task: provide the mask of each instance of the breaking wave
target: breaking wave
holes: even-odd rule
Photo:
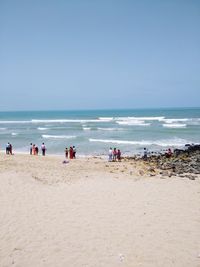
[[[163,124],[163,127],[170,128],[186,128],[187,125],[185,124],[180,124],[176,123],[178,124],[172,123],[168,123],[170,124]]]
[[[24,124],[31,123],[31,121],[0,121],[0,124]]]
[[[103,128],[99,127],[96,129],[103,131],[117,131],[126,130],[123,128]]]
[[[161,121],[165,119],[165,117],[161,116],[157,117],[116,117],[115,120],[120,121]]]
[[[43,138],[48,139],[69,139],[76,138],[76,136],[62,135],[42,135]]]
[[[101,118],[103,119],[62,119],[46,120],[42,120],[44,119],[39,120],[35,119],[31,120],[32,123],[86,123],[95,122],[93,123],[100,122],[109,122],[107,121],[109,120]]]
[[[46,130],[50,129],[49,128],[41,127],[36,128],[41,131]]]
[[[116,121],[117,124],[121,125],[136,126],[148,126],[152,124],[149,123],[145,123],[145,122],[141,120],[142,121],[136,120],[132,120],[134,121],[128,120],[126,121]]]
[[[148,146],[155,145],[163,147],[173,146],[174,147],[178,147],[183,146],[187,143],[189,143],[187,140],[181,139],[176,138],[178,139],[159,140],[156,141],[150,140],[135,141],[123,140],[105,139],[94,139],[90,138],[89,141],[92,142],[112,143],[117,144],[122,144],[127,145],[125,144],[135,145]]]
[[[111,121],[115,118],[111,117],[99,117],[99,120],[102,121]]]
[[[18,134],[19,133],[12,132],[11,135],[13,136],[17,136]]]

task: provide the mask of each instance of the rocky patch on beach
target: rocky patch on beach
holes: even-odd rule
[[[166,176],[172,176],[177,175],[175,176],[190,178],[188,179],[194,180],[196,176],[200,174],[200,145],[186,145],[186,149],[175,149],[173,154],[169,157],[168,158],[166,154],[154,155],[153,155],[148,158],[147,164],[149,163],[148,162],[153,163],[154,167],[159,170],[161,175]]]
[[[125,160],[134,160],[138,161],[143,162],[144,166],[143,170],[150,176],[162,175],[160,177],[169,177],[176,176],[193,180],[200,174],[200,145],[189,145],[189,144],[185,146],[185,149],[175,149],[172,155],[169,157],[164,153],[156,154],[154,153],[150,154],[145,162],[143,158],[135,156],[131,157]]]

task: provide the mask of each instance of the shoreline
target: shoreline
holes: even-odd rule
[[[175,149],[173,153],[170,157],[166,156],[166,153],[150,153],[145,160],[141,155],[122,156],[120,161],[116,160],[109,161],[109,157],[104,155],[92,155],[88,156],[86,155],[82,156],[78,155],[75,159],[70,159],[65,157],[65,155],[51,154],[47,154],[43,157],[41,154],[37,155],[31,155],[28,153],[16,152],[12,155],[7,155],[4,151],[0,151],[1,158],[6,158],[18,156],[22,156],[25,161],[29,162],[38,160],[40,162],[45,162],[45,159],[54,161],[58,161],[58,160],[64,164],[71,163],[74,165],[78,164],[78,162],[82,162],[82,163],[90,161],[94,163],[95,161],[99,161],[107,167],[113,163],[116,168],[120,169],[122,165],[124,169],[120,171],[123,173],[129,172],[127,166],[131,169],[129,174],[134,174],[131,168],[133,164],[137,175],[142,176],[154,177],[152,176],[165,177],[170,177],[174,176],[181,177],[185,177],[194,180],[200,176],[200,145],[186,145],[184,149]]]

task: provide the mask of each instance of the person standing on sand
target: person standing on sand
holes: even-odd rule
[[[6,154],[9,154],[10,152],[10,143],[8,142],[6,146]]]
[[[44,155],[45,157],[46,148],[44,143],[42,143],[41,147],[43,157]]]
[[[71,146],[69,150],[70,158],[71,159],[73,159],[73,148]]]
[[[10,144],[10,148],[9,151],[10,149],[10,154],[13,155],[12,148],[13,150],[12,145],[13,144]]]
[[[36,149],[35,144],[33,144],[32,149],[32,154],[35,155],[36,155]]]
[[[120,149],[118,149],[117,154],[117,160],[120,161],[121,161],[121,153]]]
[[[65,157],[68,158],[68,151],[69,153],[67,146],[65,149]]]
[[[74,145],[73,147],[73,157],[75,160],[76,156],[76,149]]]
[[[112,148],[110,147],[108,154],[109,158],[108,161],[112,161]]]
[[[31,142],[30,145],[30,154],[31,156],[33,151],[32,150],[33,146]]]
[[[116,148],[114,148],[113,153],[113,161],[116,161],[117,156],[117,152]]]
[[[38,146],[35,146],[35,155],[38,155],[39,151]]]
[[[144,148],[144,152],[142,153],[144,153],[143,158],[146,162],[147,158],[147,150],[148,149]]]

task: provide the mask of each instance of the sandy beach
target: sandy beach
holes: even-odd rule
[[[98,158],[87,158],[72,160],[68,164],[63,164],[64,157],[54,156],[41,156],[19,155],[7,156],[0,153],[0,201],[1,205],[0,216],[0,266],[5,267],[11,266],[22,267],[57,267],[113,267],[122,266],[131,267],[144,266],[153,267],[157,266],[167,267],[171,266],[180,267],[200,267],[200,177],[194,180],[177,177],[165,177],[158,175],[152,177],[146,172],[144,164],[131,161],[113,162],[108,162],[104,159]]]

